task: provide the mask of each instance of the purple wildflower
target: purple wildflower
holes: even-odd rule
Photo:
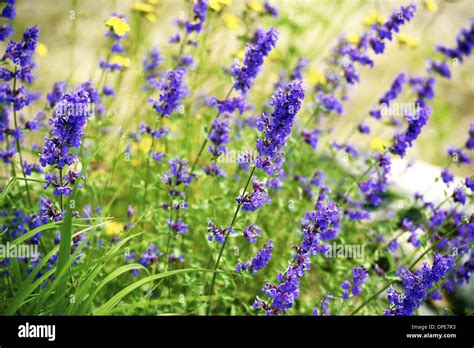
[[[261,235],[261,231],[260,227],[254,224],[252,224],[244,229],[243,235],[250,243],[254,243],[257,241],[257,237],[260,237]]]
[[[240,91],[245,94],[250,89],[254,79],[255,79],[265,58],[275,46],[278,38],[278,32],[273,27],[266,33],[258,29],[255,36],[255,43],[248,45],[245,54],[245,58],[242,66],[235,64],[232,65],[232,75],[235,79],[234,86],[235,89]]]
[[[264,6],[265,11],[270,15],[274,17],[278,17],[278,10],[275,6],[271,4],[267,1],[265,1]]]
[[[222,154],[226,152],[226,146],[224,146],[230,142],[230,135],[229,137],[230,127],[228,118],[224,116],[221,116],[216,118],[212,124],[211,130],[208,135],[208,139],[213,143],[209,146],[209,152],[216,158]]]
[[[161,93],[158,101],[150,97],[149,103],[151,103],[156,112],[162,117],[167,116],[171,114],[176,110],[180,103],[182,98],[188,95],[188,91],[187,87],[184,82],[184,75],[186,71],[181,68],[174,70],[168,70],[166,79],[161,79],[159,86]]]
[[[241,97],[236,97],[224,100],[220,100],[214,97],[212,97],[209,101],[209,105],[212,107],[217,106],[217,109],[219,113],[223,113],[225,112],[232,113],[236,110],[238,110],[240,114],[243,114],[244,112],[248,107],[245,102],[245,98]]]
[[[242,205],[242,211],[254,211],[261,208],[263,204],[270,203],[270,199],[264,186],[261,182],[255,179],[253,183],[253,193],[244,193],[244,195],[239,197],[236,199],[237,203]]]
[[[391,287],[387,290],[388,302],[393,306],[385,312],[389,315],[404,315],[402,316],[412,315],[419,307],[427,295],[428,291],[432,288],[433,284],[437,283],[451,271],[455,263],[453,256],[449,256],[435,253],[433,264],[430,268],[427,264],[423,264],[422,268],[414,272],[406,270],[401,272],[401,275],[405,293],[400,293]]]
[[[70,150],[74,149],[78,149],[81,145],[84,132],[84,127],[88,118],[90,115],[88,107],[90,100],[89,94],[82,84],[76,90],[72,90],[64,94],[56,105],[51,119],[49,123],[52,128],[50,138],[45,138],[45,143],[44,150],[41,154],[39,159],[40,163],[44,168],[47,165],[62,169],[67,165],[70,166],[76,161],[77,155]]]
[[[193,17],[192,21],[186,21],[185,25],[187,33],[196,32],[198,33],[202,31],[204,22],[206,21],[206,17],[208,6],[208,1],[206,0],[198,0],[194,2],[193,9],[194,14]]]
[[[259,154],[256,162],[256,166],[261,169],[269,175],[273,175],[279,168],[276,162],[279,162],[279,157],[282,157],[280,153],[286,142],[287,138],[291,132],[294,119],[301,106],[305,93],[301,81],[296,81],[289,84],[285,90],[278,89],[273,96],[271,103],[274,109],[270,116],[264,113],[259,118],[257,122],[257,129],[264,134],[257,141],[256,147]]]
[[[443,171],[441,173],[441,177],[444,183],[447,184],[451,183],[454,179],[453,175],[449,170],[445,169],[443,169]]]
[[[211,241],[214,239],[218,242],[222,244],[224,243],[227,234],[232,233],[234,233],[232,227],[222,228],[218,226],[213,222],[210,219],[208,222],[208,226],[207,230],[210,235],[208,236],[208,240]]]
[[[236,268],[236,272],[239,273],[243,270],[251,270],[253,274],[256,274],[260,269],[264,268],[272,257],[273,243],[270,239],[262,248],[250,262],[239,263]]]

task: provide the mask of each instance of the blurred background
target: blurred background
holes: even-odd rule
[[[220,16],[211,15],[207,24],[212,35],[205,35],[207,52],[199,51],[195,58],[199,72],[194,71],[190,77],[204,95],[222,96],[223,70],[243,53],[243,45],[238,39],[257,27],[277,27],[281,34],[276,51],[260,75],[252,94],[271,93],[271,85],[277,81],[281,67],[292,68],[299,57],[306,57],[311,62],[304,78],[307,84],[311,84],[338,37],[342,35],[360,35],[376,12],[387,17],[393,9],[409,2],[405,1],[359,0],[273,0],[269,2],[279,8],[279,16],[256,17],[249,28],[247,15],[260,11],[263,1],[232,0]],[[28,26],[38,24],[40,31],[41,52],[37,60],[39,76],[32,89],[42,92],[43,98],[55,81],[66,80],[73,84],[92,78],[96,82],[100,73],[98,66],[100,57],[104,58],[107,52],[104,21],[114,12],[127,15],[131,28],[130,38],[124,41],[130,62],[124,78],[131,79],[142,71],[141,62],[147,49],[157,45],[162,52],[165,66],[171,64],[172,46],[166,41],[177,30],[172,20],[186,17],[190,7],[185,1],[167,0],[144,2],[133,0],[110,1],[82,0],[44,0],[40,2],[19,0],[17,7],[18,18],[14,22],[16,38]],[[377,100],[387,89],[396,75],[402,71],[414,74],[423,74],[427,58],[434,56],[435,44],[453,45],[461,26],[466,26],[474,15],[474,4],[471,0],[459,1],[417,1],[418,11],[414,20],[404,26],[400,35],[387,48],[385,54],[376,56],[374,69],[361,69],[361,83],[356,86],[345,108],[344,123],[352,126]],[[474,118],[474,59],[469,59],[453,71],[452,80],[440,79],[432,117],[415,147],[408,152],[408,158],[443,165],[446,160],[444,154],[448,144],[458,145],[466,136],[468,125]],[[131,83],[122,83],[117,95],[123,100],[124,110],[131,87]],[[350,130],[340,125],[333,137],[345,136]],[[455,174],[464,175],[473,168],[466,167],[454,169]],[[352,141],[362,143],[368,138],[354,136]],[[117,113],[117,117],[128,118],[124,111]],[[384,128],[377,131],[384,136]]]

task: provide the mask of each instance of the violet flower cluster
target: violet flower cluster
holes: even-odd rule
[[[14,5],[15,5],[16,1],[17,0],[5,0],[4,2],[6,3],[0,14],[0,18],[1,17],[11,20],[12,20],[16,17],[16,13]],[[5,23],[1,25],[0,26],[0,41],[4,41],[5,39],[13,34],[14,30],[10,24],[6,23]]]
[[[257,241],[257,237],[261,237],[261,228],[255,224],[252,224],[244,229],[243,234],[243,236],[247,239],[249,243],[254,243]]]
[[[256,300],[253,307],[258,310],[262,309],[266,311],[267,315],[276,315],[285,314],[294,304],[299,295],[300,278],[304,277],[311,264],[310,260],[310,256],[324,252],[325,248],[320,243],[321,239],[330,239],[336,237],[340,222],[341,212],[334,202],[328,199],[323,188],[316,204],[315,210],[307,211],[305,217],[302,221],[301,225],[303,233],[303,239],[300,245],[295,247],[296,251],[290,264],[284,273],[281,273],[276,277],[277,283],[276,285],[268,283],[263,287],[262,291],[271,301],[265,302],[257,296]]]
[[[402,270],[401,274],[404,291],[403,293],[399,292],[392,287],[387,290],[388,301],[390,306],[385,313],[387,315],[400,315],[404,316],[411,315],[417,310],[427,295],[428,291],[451,271],[455,264],[453,256],[435,253],[433,264],[430,268],[425,262],[420,270],[412,272],[408,270]]]
[[[369,55],[370,49],[376,54],[380,54],[384,52],[385,42],[387,40],[391,41],[394,32],[399,32],[400,26],[405,24],[413,18],[416,10],[416,5],[412,4],[405,6],[401,6],[399,10],[394,10],[387,22],[382,25],[375,24],[370,30],[363,33],[360,37],[357,43],[350,42],[344,37],[340,39],[336,47],[332,49],[331,55],[327,60],[324,76],[325,83],[318,83],[314,88],[317,93],[314,109],[314,115],[319,120],[323,119],[319,116],[332,113],[343,114],[343,109],[342,102],[348,98],[349,86],[353,85],[360,80],[356,65],[374,67],[374,62]],[[315,149],[322,131],[318,128],[307,130],[302,130],[303,140]],[[366,134],[369,130],[366,127],[362,127],[362,131]]]
[[[351,290],[353,296],[358,296],[361,292],[361,286],[365,284],[369,276],[367,271],[364,266],[355,266],[352,272],[352,285],[349,280],[345,280],[341,285],[343,292],[343,299],[346,300],[350,297],[349,292]]]
[[[377,170],[373,171],[372,176],[365,181],[359,183],[359,188],[362,193],[365,197],[367,202],[368,203],[373,206],[378,206],[381,202],[381,195],[387,190],[388,186],[388,175],[390,174],[391,166],[391,160],[389,155],[377,153],[374,157],[375,163],[376,161]]]
[[[206,21],[206,17],[208,6],[208,0],[198,0],[194,2],[193,9],[193,18],[190,22],[188,19],[185,24],[187,33],[195,32],[199,33],[202,31],[204,22]]]
[[[227,152],[226,146],[230,141],[230,126],[228,117],[226,115],[222,115],[217,117],[214,121],[211,126],[211,130],[208,135],[208,138],[211,143],[208,149],[209,153],[213,156],[213,160],[216,161],[218,157]],[[214,163],[208,166],[204,166],[203,169],[208,175],[221,176],[226,176],[225,171]]]
[[[270,240],[266,242],[262,248],[250,262],[244,262],[238,263],[236,267],[235,272],[240,273],[240,272],[248,270],[255,274],[267,265],[272,256],[272,251],[274,246],[273,242]]]
[[[49,122],[51,129],[51,137],[45,138],[44,150],[40,155],[39,162],[44,167],[48,166],[58,169],[62,171],[64,167],[73,165],[77,160],[77,155],[73,150],[78,150],[82,143],[86,122],[90,115],[89,107],[90,99],[86,86],[82,83],[77,89],[66,92],[55,106],[53,115]],[[71,170],[64,176],[63,180],[58,179],[56,175],[51,173],[47,174],[46,180],[55,186],[54,193],[56,196],[61,195],[69,195],[71,192],[71,186],[77,179],[79,174]]]
[[[390,106],[391,102],[395,100],[402,92],[404,87],[407,83],[409,78],[407,74],[403,72],[396,76],[389,89],[384,96],[379,99],[378,103],[380,107],[375,107],[370,110],[369,114],[375,119],[380,120],[382,116],[382,109],[380,109],[384,107],[386,108]]]
[[[236,199],[237,203],[241,205],[243,211],[255,211],[261,208],[263,205],[271,202],[264,184],[256,179],[254,179],[253,184],[253,191],[250,193],[245,193],[241,196]]]
[[[0,142],[7,142],[7,146],[0,151],[0,157],[4,163],[10,163],[17,150],[15,147],[15,141],[21,142],[25,130],[29,130],[28,128],[22,129],[19,127],[11,128],[9,116],[9,113],[12,108],[16,112],[31,104],[39,98],[39,94],[30,92],[23,84],[17,83],[20,81],[30,85],[34,80],[33,70],[35,69],[35,64],[33,58],[38,41],[39,31],[36,26],[26,29],[21,39],[17,42],[10,40],[3,56],[1,60],[4,64],[0,68],[0,77],[5,83],[0,84],[0,102],[3,106],[0,111]],[[13,71],[5,67],[10,63],[14,66]],[[12,139],[8,138],[12,135]]]
[[[320,316],[318,315],[325,316],[330,316],[331,314],[329,311],[329,305],[331,304],[331,300],[335,297],[330,293],[328,292],[321,301],[320,305],[321,309],[321,315],[319,312],[317,308],[315,307],[313,310],[313,316]]]
[[[244,94],[251,88],[252,84],[258,73],[264,61],[264,59],[276,45],[278,37],[277,29],[271,28],[266,32],[259,30],[255,33],[254,42],[253,44],[249,44],[246,50],[243,65],[235,64],[232,65],[232,71],[231,75],[235,78],[234,87],[235,89],[240,91]]]
[[[208,236],[208,240],[211,241],[215,240],[219,243],[222,244],[226,241],[225,240],[227,234],[233,234],[234,232],[233,228],[232,227],[222,228],[218,226],[213,222],[210,219],[208,222],[207,232],[211,234]]]
[[[404,24],[412,19],[417,8],[415,4],[411,3],[410,5],[406,6],[402,6],[398,11],[394,11],[387,21],[382,25],[375,25],[375,30],[378,36],[370,38],[370,44],[372,48],[376,54],[380,54],[384,52],[385,46],[384,41],[387,39],[391,41],[394,33],[398,33],[400,30],[400,26]]]
[[[195,179],[195,175],[191,173],[187,160],[176,157],[168,162],[170,170],[163,175],[162,182],[169,187],[168,191],[171,198],[179,197],[184,200],[186,197],[184,191],[182,191],[180,187],[187,186]],[[189,231],[188,225],[180,218],[176,218],[175,220],[169,218],[167,222],[169,228],[173,231],[177,233],[183,234]],[[188,208],[186,201],[182,201],[175,204],[165,204],[161,207],[167,209],[184,210]]]
[[[406,118],[408,125],[405,131],[395,134],[394,143],[389,149],[392,153],[397,155],[403,158],[406,154],[406,150],[413,145],[413,143],[417,138],[421,132],[422,128],[426,125],[432,112],[432,110],[429,106],[425,105],[418,108],[418,109],[414,115],[406,115]]]
[[[153,48],[146,52],[146,56],[143,62],[143,68],[145,76],[145,81],[146,83],[144,87],[145,90],[151,90],[159,88],[159,84],[162,74],[159,70],[162,63],[161,53],[157,47],[153,47]]]
[[[186,70],[178,67],[176,70],[168,70],[166,77],[161,80],[157,85],[160,92],[158,100],[150,98],[149,102],[157,113],[162,117],[170,116],[178,107],[183,97],[187,96],[189,94],[188,89],[184,81],[184,77]]]
[[[442,45],[438,45],[435,49],[443,55],[445,59],[439,61],[431,60],[427,63],[429,64],[428,70],[433,72],[447,79],[451,78],[451,72],[449,68],[447,59],[458,60],[460,63],[465,58],[470,55],[474,46],[474,19],[471,19],[469,29],[462,28],[456,38],[456,45],[453,49]]]
[[[138,259],[135,253],[126,254],[125,257],[126,261],[133,261],[137,262],[143,266],[147,268],[157,264],[163,254],[159,250],[154,244],[150,244],[148,248],[143,252]],[[130,270],[130,272],[136,277],[138,277],[140,273],[140,268]]]
[[[287,137],[290,135],[294,119],[300,108],[305,95],[305,91],[302,85],[302,82],[297,80],[287,85],[285,90],[279,89],[274,93],[270,105],[273,106],[273,112],[269,115],[263,113],[257,121],[257,128],[263,134],[257,141],[256,147],[259,154],[256,160],[256,166],[271,176],[280,169],[279,163],[281,164],[283,156],[282,148],[285,146]]]

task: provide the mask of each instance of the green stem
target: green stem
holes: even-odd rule
[[[59,186],[61,187],[63,183],[63,180],[62,169],[59,169]],[[63,196],[61,192],[59,199],[60,199],[60,204],[61,212],[65,211],[64,210],[63,203]]]
[[[196,166],[200,158],[205,147],[208,142],[208,137],[211,131],[211,129],[209,129],[204,140],[196,157],[192,165],[191,170],[191,174],[193,174]],[[224,99],[224,101],[227,101],[234,88],[233,85],[229,90]],[[216,116],[214,118],[212,123],[211,124],[219,117],[220,113],[221,112],[217,112]]]
[[[148,182],[151,163],[151,159],[153,150],[155,143],[155,136],[151,134],[152,140],[151,145],[147,155],[147,163],[145,179],[145,184],[143,200],[142,199],[143,208],[144,206],[145,208],[148,189]],[[159,121],[160,120],[161,121],[163,115],[159,115],[155,121],[155,122],[153,130],[154,130],[158,127]]]
[[[20,143],[19,139],[16,139],[16,143],[17,151],[19,155],[21,171],[22,171],[23,178],[26,179],[26,177],[21,149]],[[27,195],[28,203],[31,208],[32,206],[32,202],[28,183],[25,179],[25,184]],[[14,124],[16,130],[18,128],[18,124],[16,110],[14,106],[13,106]],[[15,96],[16,90],[16,73],[17,69],[15,65],[13,84],[13,93]]]
[[[210,314],[212,302],[211,299],[213,295],[215,283],[217,275],[217,272],[213,273],[209,295],[209,302],[207,310],[206,315]],[[217,259],[214,267],[214,271],[217,271],[218,267],[223,254],[229,235],[228,231],[225,235],[224,243],[222,245]],[[256,168],[257,167],[253,166],[243,191],[242,195],[244,195],[247,190]],[[238,204],[233,216],[232,221],[229,228],[232,228],[236,220],[238,214],[242,205],[242,202]]]

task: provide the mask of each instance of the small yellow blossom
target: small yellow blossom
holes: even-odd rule
[[[121,66],[122,67],[129,68],[130,66],[130,59],[121,55],[117,54],[113,54],[110,59],[110,63],[113,64],[117,64]]]
[[[145,17],[148,21],[152,23],[156,23],[158,18],[157,17],[154,13],[149,13],[145,15]]]
[[[153,4],[158,4],[160,0],[147,0],[148,2],[149,3],[155,5]]]
[[[120,223],[113,221],[111,221],[106,224],[105,231],[106,235],[110,237],[116,237],[120,235],[123,231],[124,229],[124,225]]]
[[[358,35],[356,34],[351,34],[347,36],[347,41],[355,45],[357,45],[358,44],[360,39]]]
[[[379,137],[373,137],[370,141],[370,147],[374,150],[381,152],[383,151],[389,146],[389,142]]]
[[[253,0],[248,3],[248,5],[249,9],[257,13],[263,13],[265,10],[262,4],[259,2],[255,0]]]
[[[314,70],[309,73],[308,78],[309,85],[325,85],[327,82],[326,76],[324,74],[317,70]]]
[[[138,2],[134,4],[132,8],[137,11],[146,13],[150,13],[154,12],[154,8],[152,5],[141,2]]]
[[[417,41],[406,34],[400,33],[398,37],[398,41],[400,45],[405,45],[408,47],[413,48],[417,47],[418,43]]]
[[[236,16],[232,14],[230,14],[226,13],[222,15],[222,19],[226,27],[233,31],[236,31],[240,29],[241,27],[241,23],[240,19]]]
[[[431,12],[436,12],[438,7],[436,2],[433,0],[425,0],[424,3],[424,5],[425,9]]]
[[[212,10],[217,11],[217,12],[221,10],[225,7],[229,6],[232,4],[232,0],[210,0],[209,2],[209,6]]]
[[[106,26],[107,26],[111,27],[115,34],[119,36],[123,36],[127,34],[131,30],[129,25],[123,19],[114,16],[109,19],[105,22]]]
[[[245,50],[242,50],[238,51],[235,55],[235,57],[239,59],[242,63],[244,61],[245,57]]]
[[[48,49],[46,45],[40,42],[38,42],[36,50],[37,54],[41,57],[43,57],[47,55],[48,53]]]
[[[268,56],[271,61],[276,62],[281,61],[281,57],[282,58],[280,53],[275,50],[272,50]]]
[[[152,139],[149,138],[151,137],[143,137],[141,141],[139,142],[138,146],[139,150],[143,152],[144,153],[148,153],[150,150],[152,143]]]
[[[150,150],[152,144],[152,140],[150,136],[144,136],[139,143],[133,143],[132,148],[132,152],[137,152],[137,150],[139,150],[144,153],[148,153]],[[165,151],[165,145],[160,142],[155,141],[155,143],[153,149],[154,151],[163,152]]]
[[[363,19],[363,23],[368,26],[371,26],[375,24],[380,24],[380,25],[384,24],[386,20],[385,16],[384,16],[375,10],[371,12]]]

